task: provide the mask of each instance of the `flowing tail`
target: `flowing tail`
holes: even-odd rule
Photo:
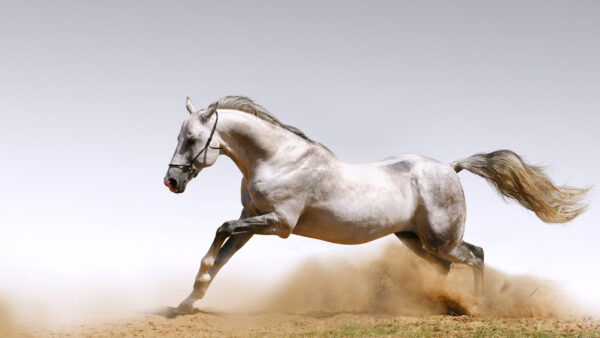
[[[451,163],[456,172],[465,169],[486,179],[493,184],[501,196],[513,199],[526,208],[534,212],[543,221],[547,223],[565,223],[570,221],[586,210],[587,206],[583,201],[586,193],[590,188],[579,189],[567,186],[555,186],[549,178],[540,167],[530,165],[523,161],[520,156],[509,150],[499,150],[486,154],[479,154]]]

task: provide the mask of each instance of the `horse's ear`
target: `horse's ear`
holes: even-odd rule
[[[201,118],[205,121],[206,121],[216,112],[218,104],[218,102],[214,102],[216,103],[210,105],[201,115]]]
[[[192,114],[196,111],[192,104],[191,100],[188,95],[188,97],[186,99],[186,107],[189,113]]]

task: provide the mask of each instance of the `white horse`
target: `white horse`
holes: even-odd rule
[[[582,200],[587,190],[553,185],[540,168],[528,165],[514,152],[505,150],[476,155],[448,164],[418,155],[398,155],[379,162],[363,164],[344,163],[324,146],[310,139],[297,129],[282,123],[262,107],[245,97],[228,96],[215,101],[206,110],[196,111],[188,97],[186,104],[190,117],[183,123],[178,138],[178,144],[163,182],[173,193],[182,193],[199,171],[214,164],[220,154],[232,159],[242,173],[241,200],[243,208],[239,219],[225,222],[217,229],[214,241],[203,259],[191,293],[178,307],[178,313],[190,313],[195,301],[202,298],[220,268],[255,234],[287,237],[294,234],[342,244],[360,244],[393,234],[417,254],[440,268],[442,275],[448,274],[451,263],[463,263],[473,267],[476,293],[483,285],[484,254],[482,248],[463,241],[466,211],[464,194],[457,173],[464,169],[488,179],[502,195],[513,199],[534,212],[545,223],[562,223],[570,221],[585,210]]]

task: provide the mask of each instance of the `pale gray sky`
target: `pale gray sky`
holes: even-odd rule
[[[474,1],[270,2],[145,2],[5,1],[0,4],[0,148],[3,183],[0,198],[0,297],[13,301],[44,302],[52,309],[52,297],[80,295],[82,300],[92,300],[89,290],[104,290],[110,296],[122,292],[134,300],[160,287],[163,292],[143,304],[175,304],[188,292],[199,262],[219,224],[239,216],[239,172],[227,157],[203,172],[182,195],[173,195],[161,184],[182,121],[187,117],[183,102],[188,94],[199,108],[228,93],[250,96],[287,124],[295,125],[347,161],[366,162],[405,152],[419,153],[445,161],[509,147],[534,163],[548,164],[554,181],[578,186],[600,185],[599,135],[600,117],[600,3],[595,1]],[[469,173],[460,173],[469,207],[465,239],[486,249],[487,264],[508,272],[531,274],[558,281],[589,304],[599,304],[600,215],[596,206],[597,190],[591,192],[591,210],[567,226],[546,225],[518,205],[504,203],[484,180]],[[269,276],[281,275],[307,256],[345,251],[345,247],[298,237],[285,240],[255,237],[222,272],[223,281],[251,270]],[[372,243],[375,248],[394,239]],[[144,288],[134,287],[143,279]]]

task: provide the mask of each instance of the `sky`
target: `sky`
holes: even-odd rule
[[[531,163],[545,165],[556,183],[582,187],[600,184],[600,160],[598,156],[600,116],[600,3],[593,1],[334,1],[325,3],[318,1],[180,1],[176,2],[6,1],[0,2],[0,173],[3,180],[0,196],[0,300],[22,309],[35,305],[42,314],[61,309],[90,309],[102,301],[124,310],[131,302],[143,306],[175,305],[189,292],[201,258],[212,241],[215,229],[226,220],[236,219],[240,211],[239,190],[241,175],[229,158],[222,157],[188,186],[185,194],[173,195],[162,183],[181,123],[186,118],[185,97],[190,95],[196,107],[204,107],[223,95],[248,95],[287,124],[294,125],[348,162],[370,162],[401,153],[418,153],[447,162],[482,152],[511,148]],[[598,309],[600,294],[598,189],[589,192],[590,210],[567,225],[547,225],[516,203],[505,203],[481,177],[465,172],[460,173],[468,208],[465,240],[484,248],[488,265],[511,274],[528,274],[558,282],[583,303]],[[285,239],[256,235],[219,274],[206,300],[219,303],[218,290],[239,287],[240,280],[274,284],[308,257],[351,256],[398,242],[388,237],[362,246],[343,246],[295,236]]]

